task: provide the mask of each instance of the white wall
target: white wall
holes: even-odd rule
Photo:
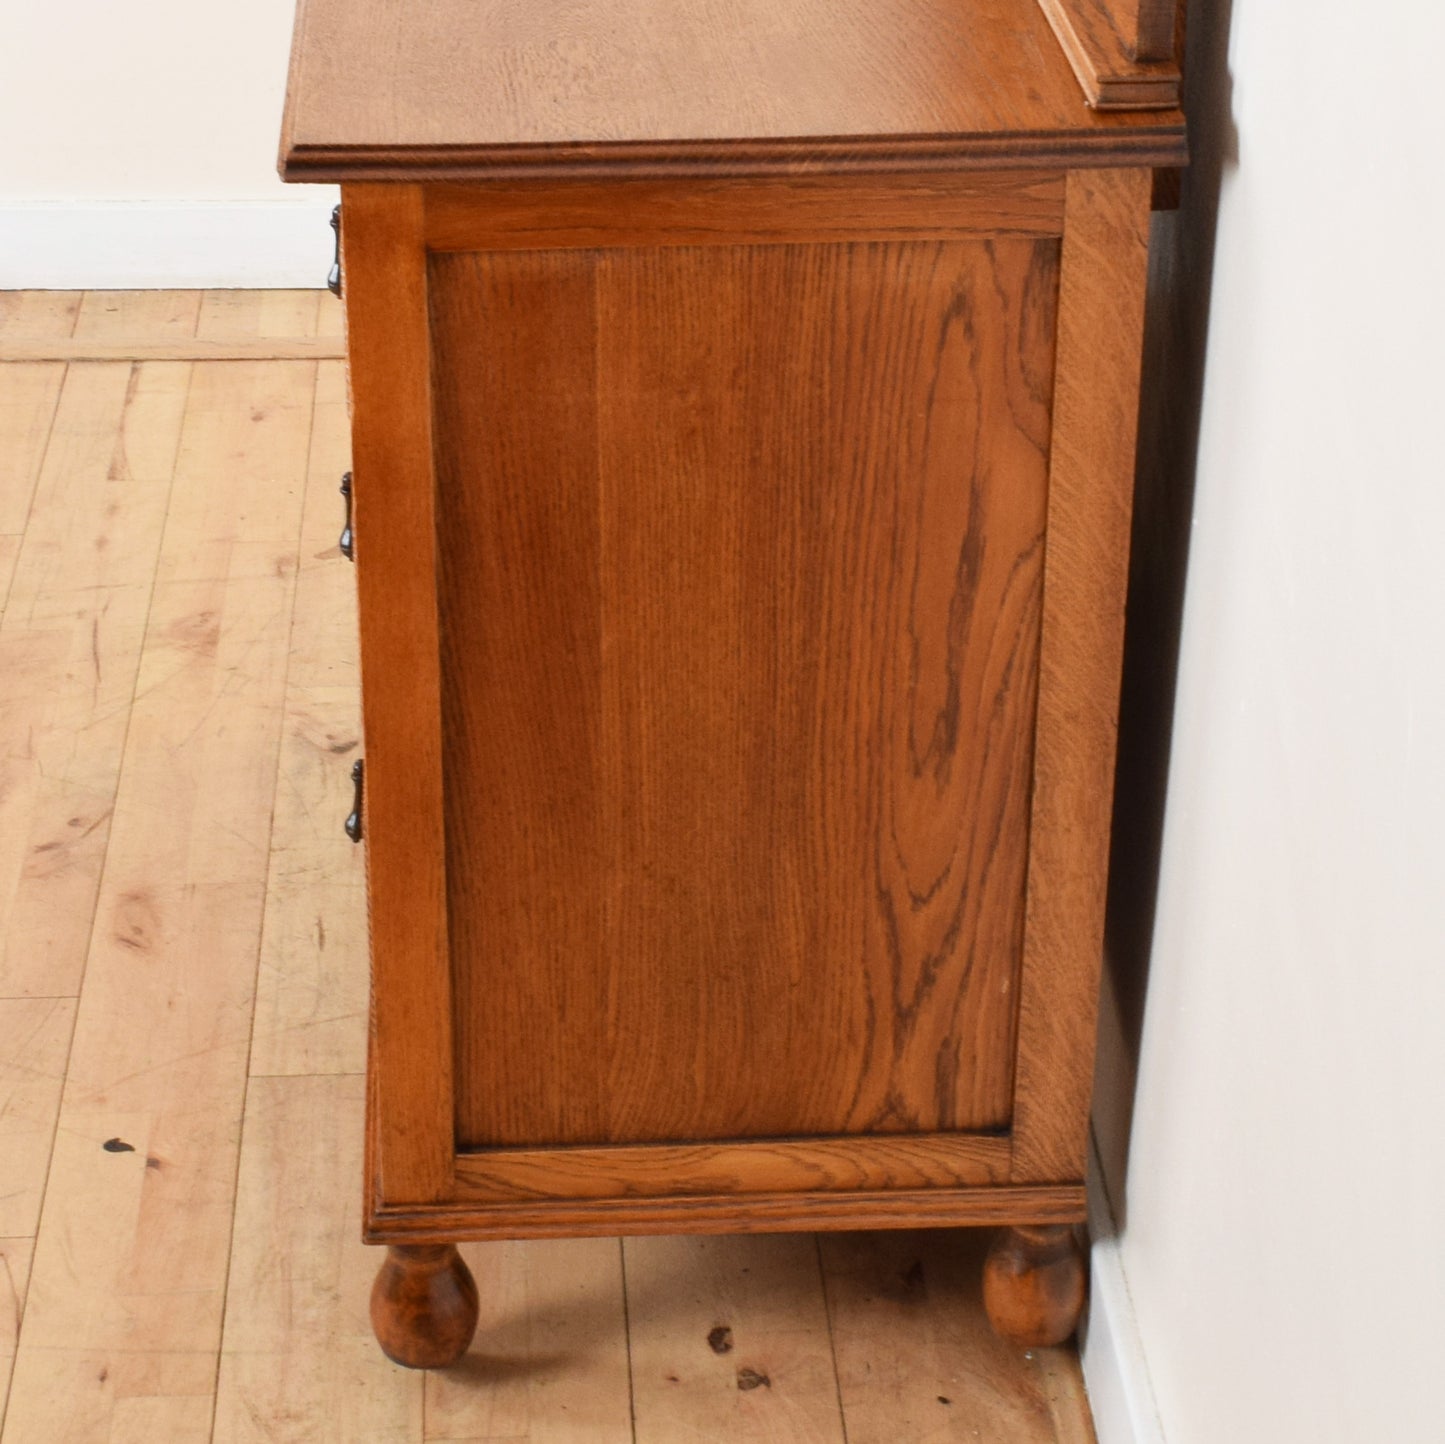
[[[282,186],[275,171],[293,0],[250,0],[231,5],[179,0],[0,0],[0,287],[137,285],[320,284],[329,261],[326,215],[334,199],[329,188]]]
[[[1137,1093],[1118,1247],[1168,1444],[1425,1444],[1445,1438],[1439,1379],[1445,1356],[1445,661],[1445,297],[1439,65],[1445,34],[1440,7],[1392,0],[1366,7],[1336,0],[1234,0],[1229,54],[1238,162],[1223,166],[1172,764]],[[1200,116],[1206,148],[1230,143],[1221,117]]]

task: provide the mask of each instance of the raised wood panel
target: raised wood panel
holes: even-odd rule
[[[606,1058],[616,1041],[605,974],[598,965],[605,901],[600,718],[603,656],[602,501],[598,478],[594,261],[586,253],[520,253],[512,258],[449,256],[432,260],[439,487],[438,587],[444,638],[443,683],[450,930],[457,1030],[458,1144],[609,1140]]]
[[[661,1196],[677,1194],[873,1190],[893,1187],[911,1189],[1002,1183],[1008,1180],[1010,1145],[1007,1138],[958,1135],[760,1141],[743,1144],[618,1146],[603,1148],[521,1149],[460,1155],[457,1162],[458,1196],[482,1201]]]
[[[457,1036],[459,1145],[672,1141],[993,1128],[1008,1122],[1033,723],[1058,245],[1048,241],[448,254],[430,260],[449,894]]]
[[[281,151],[282,172],[290,179],[479,178],[569,171],[618,174],[903,167],[914,171],[932,164],[1171,164],[1181,159],[1180,116],[1100,115],[1082,106],[1067,62],[1034,0],[593,0],[585,5],[489,0],[304,0],[299,6]]]
[[[437,185],[425,188],[426,243],[432,251],[579,248],[631,245],[694,245],[859,240],[951,239],[966,236],[1050,237],[1062,234],[1064,181],[1063,172],[962,171],[917,178],[905,186],[887,177],[810,176],[692,181],[642,180],[604,182],[504,182],[483,186]]]

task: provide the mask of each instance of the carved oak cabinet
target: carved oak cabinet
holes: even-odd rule
[[[984,1290],[996,1327],[1024,1343],[1065,1337],[1082,1303],[1081,1221],[1153,168],[1183,161],[1178,111],[1090,109],[1047,16],[1026,0],[302,0],[281,157],[287,179],[340,181],[340,270],[348,321],[365,743],[364,802],[373,967],[365,1237],[389,1246],[372,1305],[382,1347],[403,1364],[440,1365],[467,1349],[477,1294],[453,1244],[464,1239],[646,1232],[1001,1225]]]

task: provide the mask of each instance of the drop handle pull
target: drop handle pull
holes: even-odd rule
[[[351,774],[354,790],[353,807],[344,824],[346,834],[354,844],[361,842],[363,837],[364,762],[359,758],[352,766]]]
[[[328,290],[339,299],[342,295],[342,285],[340,244],[341,208],[339,204],[333,208],[329,223],[334,233],[334,254],[333,263],[328,274],[326,285]]]
[[[341,553],[349,560],[354,560],[352,508],[352,473],[348,471],[342,475],[339,487],[339,491],[345,502],[344,525],[339,537],[338,544]]]

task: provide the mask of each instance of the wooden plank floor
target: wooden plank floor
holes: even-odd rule
[[[352,575],[336,546],[347,443],[340,307],[322,292],[112,293],[0,293],[0,1412],[0,1444],[174,1444],[211,1440],[325,1444],[678,1444],[915,1444],[1085,1444],[1094,1439],[1074,1351],[1009,1350],[988,1332],[979,1301],[982,1237],[963,1233],[560,1241],[468,1246],[484,1303],[476,1344],[459,1367],[423,1377],[388,1364],[370,1338],[366,1300],[378,1256],[358,1242],[366,953],[360,857],[340,833],[359,734]]]

